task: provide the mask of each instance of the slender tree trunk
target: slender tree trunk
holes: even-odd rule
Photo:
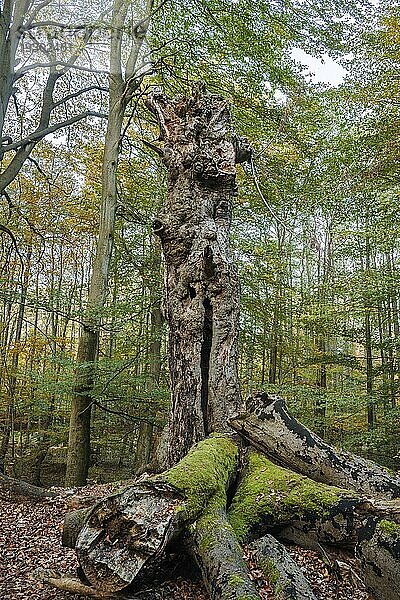
[[[373,371],[372,339],[371,320],[371,309],[368,304],[369,300],[367,298],[365,309],[365,338],[366,360],[366,381],[367,403],[367,411],[368,429],[372,430],[374,428],[376,421],[376,414],[374,402],[373,391],[374,376]],[[366,242],[366,271],[368,275],[371,264],[371,250],[369,237],[367,235]]]
[[[144,19],[140,20],[141,29],[135,28],[131,49],[123,76],[121,59],[123,30],[131,0],[115,0],[113,8],[110,60],[109,95],[109,111],[108,124],[105,138],[102,171],[102,192],[100,222],[96,251],[89,287],[86,321],[78,343],[76,384],[71,409],[66,477],[65,481],[67,486],[84,485],[87,479],[90,450],[90,425],[91,417],[93,380],[99,345],[99,331],[101,319],[101,312],[105,304],[113,241],[117,200],[117,190],[116,179],[122,126],[126,107],[140,85],[144,75],[135,78],[139,57],[139,52],[145,38],[150,18],[153,2],[149,0]]]
[[[20,352],[17,346],[21,343],[22,330],[24,319],[27,292],[28,288],[31,264],[32,248],[33,247],[29,246],[22,277],[21,292],[16,322],[15,341],[16,347],[11,360],[11,375],[8,382],[8,388],[7,425],[2,439],[0,451],[0,458],[3,462],[9,447],[11,437],[12,451],[12,457],[15,453],[14,444],[15,408],[15,398],[17,386],[17,373],[20,356]]]
[[[227,101],[218,96],[202,94],[200,90],[190,98],[169,99],[157,93],[148,98],[148,107],[157,116],[165,146],[157,149],[168,169],[168,193],[164,208],[154,223],[154,231],[161,239],[165,262],[165,302],[166,318],[169,325],[169,355],[172,395],[169,427],[168,462],[174,464],[187,453],[192,445],[214,431],[227,431],[227,417],[236,410],[240,402],[240,396],[237,369],[239,302],[239,280],[231,257],[229,238],[233,198],[236,194],[236,163],[245,160],[248,156],[238,148],[238,142],[233,135]]]

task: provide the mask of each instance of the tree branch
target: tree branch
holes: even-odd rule
[[[17,149],[28,144],[39,141],[49,134],[54,132],[62,128],[67,127],[81,120],[90,116],[107,119],[107,114],[88,110],[66,120],[43,129],[37,130],[35,132],[23,139],[8,145],[2,149],[6,152]]]

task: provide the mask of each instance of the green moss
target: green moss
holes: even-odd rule
[[[278,523],[283,524],[292,521],[294,517],[301,517],[311,514],[317,517],[322,517],[328,514],[330,508],[338,502],[341,498],[350,497],[350,493],[346,490],[314,482],[308,478],[278,466],[259,454],[252,452],[249,457],[248,466],[243,479],[237,491],[229,511],[229,520],[240,541],[245,540],[254,525],[270,518],[271,523]]]
[[[267,559],[263,559],[258,563],[265,576],[267,577],[269,584],[275,588],[276,585],[280,577],[280,574],[277,568],[276,568],[274,560],[269,558],[265,558]]]
[[[392,521],[387,520],[383,520],[378,523],[377,530],[389,536],[393,537],[400,536],[400,524],[398,524]]]
[[[237,575],[231,575],[228,579],[228,584],[232,587],[233,587],[244,584],[246,581],[244,578],[244,577]]]
[[[189,520],[193,520],[204,508],[210,500],[217,506],[225,502],[225,491],[229,478],[235,470],[238,458],[238,449],[235,443],[226,436],[216,434],[195,445],[185,457],[175,466],[161,476],[162,479],[179,490],[186,498],[184,509]],[[209,514],[211,519],[212,509]]]

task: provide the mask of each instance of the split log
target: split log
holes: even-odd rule
[[[285,546],[270,535],[266,535],[249,546],[250,550],[260,568],[267,577],[270,584],[274,589],[276,597],[280,600],[317,600],[313,592],[309,583],[300,568],[290,555]]]
[[[189,526],[194,554],[205,577],[205,582],[213,599],[234,600],[243,597],[243,589],[249,598],[257,598],[256,589],[250,580],[248,570],[242,558],[242,552],[233,532],[224,515],[227,502],[226,493],[237,473],[239,451],[237,446],[228,436],[213,436],[195,446],[180,463],[162,475],[131,486],[122,492],[105,498],[91,509],[77,537],[76,548],[80,565],[87,580],[102,593],[113,593],[126,587],[142,572],[156,561],[168,545]],[[69,532],[67,520],[65,537],[76,535]]]
[[[0,498],[3,500],[9,500],[14,497],[38,501],[56,497],[56,494],[44,488],[33,485],[21,480],[15,479],[2,474],[0,474]]]
[[[351,453],[333,448],[295,419],[288,411],[282,398],[261,393],[251,397],[247,403],[245,412],[233,418],[230,422],[231,427],[258,449],[275,461],[307,476],[315,481],[353,490],[360,494],[392,498],[400,497],[400,477],[391,474],[383,467]]]

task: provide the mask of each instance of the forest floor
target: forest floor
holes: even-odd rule
[[[0,600],[71,600],[72,596],[44,585],[35,579],[35,569],[50,569],[75,575],[77,564],[74,551],[61,547],[61,538],[63,518],[68,509],[67,503],[73,491],[53,488],[60,496],[39,502],[6,500],[0,501]],[[356,560],[343,552],[330,555],[330,560],[334,568],[328,568],[326,564],[320,560],[315,552],[293,546],[288,548],[292,556],[303,570],[319,600],[374,600],[363,588]],[[199,582],[180,577],[173,581],[167,581],[155,591],[154,598],[165,600],[207,600],[207,595]],[[274,600],[274,594],[252,558],[251,551],[246,549],[245,556],[250,568],[252,576],[259,584],[261,600]],[[115,484],[88,486],[79,490],[79,495],[96,496],[103,496],[115,490]]]

